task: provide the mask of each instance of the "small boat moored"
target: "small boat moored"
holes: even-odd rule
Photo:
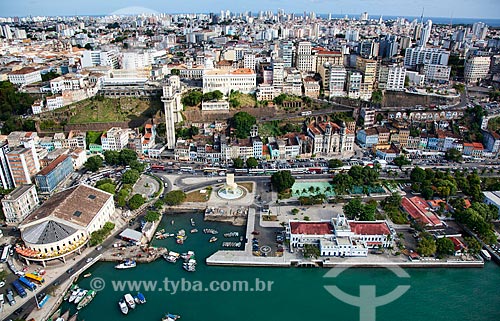
[[[137,261],[128,259],[123,262],[115,266],[116,269],[124,269],[135,268],[136,266],[136,262]]]
[[[135,309],[136,305],[133,297],[130,293],[128,293],[124,295],[124,298],[127,304],[131,309]]]
[[[180,316],[178,315],[176,315],[168,313],[162,318],[162,321],[174,321],[180,319]]]
[[[124,299],[122,299],[118,302],[119,306],[119,307],[122,313],[126,315],[127,313],[128,315],[129,310],[127,304],[126,304]]]
[[[214,236],[210,238],[209,241],[211,243],[216,242],[217,241],[217,237]]]

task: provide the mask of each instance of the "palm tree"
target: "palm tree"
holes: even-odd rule
[[[309,190],[310,193],[313,193],[315,189],[314,188],[313,186],[310,186],[308,190]]]

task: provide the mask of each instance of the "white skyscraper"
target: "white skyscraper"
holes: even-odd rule
[[[168,149],[174,149],[176,144],[175,131],[175,123],[181,121],[182,117],[180,113],[183,110],[181,100],[181,91],[180,78],[177,76],[171,76],[168,80],[167,84],[163,85],[163,92],[162,101],[164,104],[164,109],[166,124],[166,143]]]
[[[369,17],[368,13],[367,12],[363,12],[360,16],[360,21],[367,21]]]
[[[430,38],[432,26],[432,22],[431,20],[427,20],[427,21],[422,29],[419,44],[421,46],[425,46],[429,40]]]

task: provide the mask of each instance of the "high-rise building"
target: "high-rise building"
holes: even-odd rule
[[[427,20],[421,31],[421,37],[420,35],[419,45],[421,46],[425,46],[429,41],[431,33],[432,27],[432,20]]]
[[[376,80],[377,66],[377,60],[367,59],[360,56],[357,56],[356,63],[356,69],[362,72],[363,74],[363,83],[364,83],[373,88],[373,84],[374,85]]]
[[[285,64],[283,60],[281,59],[277,59],[272,62],[272,83],[275,88],[282,88],[284,84],[285,74]]]
[[[37,155],[33,146],[32,148],[16,148],[12,150],[7,154],[8,161],[14,181],[15,187],[23,184],[32,184],[32,178],[36,173],[40,171],[40,166]]]
[[[369,18],[369,16],[367,12],[363,12],[360,16],[360,21],[367,21]]]
[[[280,54],[281,52],[281,57],[283,60],[285,69],[286,68],[291,68],[294,64],[294,49],[293,42],[289,41],[288,41],[281,43]]]
[[[244,68],[255,70],[256,66],[256,58],[254,53],[248,52],[249,53],[245,53],[243,59],[244,64]]]
[[[310,42],[306,41],[300,41],[297,47],[297,61],[296,66],[298,70],[303,71],[315,71],[315,58],[313,54],[312,56],[312,46]]]
[[[183,109],[181,101],[181,87],[180,78],[177,76],[171,76],[163,87],[162,101],[164,104],[164,109],[166,124],[166,138],[167,148],[171,150],[175,148],[176,141],[175,134],[175,123],[181,121],[182,119],[181,113]]]
[[[9,147],[6,141],[2,142],[0,142],[0,184],[3,189],[10,189],[15,187],[15,185],[8,161],[7,156],[7,155],[9,151]]]
[[[475,56],[470,56],[465,62],[464,76],[467,83],[477,82],[485,78],[489,72],[491,61],[491,57],[487,55],[477,55]]]
[[[329,84],[328,82],[329,96],[332,97],[341,97],[346,96],[345,87],[346,82],[347,72],[344,66],[332,65],[328,65],[329,73]]]
[[[448,63],[450,52],[442,49],[436,48],[428,48],[421,46],[413,48],[407,48],[405,52],[404,64],[406,68],[415,69],[419,65],[432,64],[445,66],[449,64]]]

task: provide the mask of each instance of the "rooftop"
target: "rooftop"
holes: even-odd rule
[[[64,154],[62,155],[60,155],[53,161],[41,170],[37,175],[40,175],[45,176],[49,174],[51,172],[60,164],[66,160],[69,156]]]
[[[292,221],[290,224],[291,233],[294,234],[319,235],[333,234],[334,228],[330,222],[303,222]]]
[[[85,227],[90,223],[95,216],[112,196],[108,193],[84,184],[81,184],[67,189],[54,195],[33,212],[23,221],[22,226],[45,218],[51,216]]]
[[[25,184],[20,186],[15,189],[10,193],[4,197],[4,200],[15,200],[22,196],[25,193],[31,189],[34,185],[30,184]]]
[[[386,222],[384,221],[363,222],[349,221],[350,226],[352,232],[358,235],[386,235],[391,234],[390,230]]]
[[[22,234],[23,240],[28,243],[35,244],[48,244],[60,241],[75,233],[77,230],[74,228],[69,226],[52,220],[48,220],[36,225],[31,226],[25,229]]]

